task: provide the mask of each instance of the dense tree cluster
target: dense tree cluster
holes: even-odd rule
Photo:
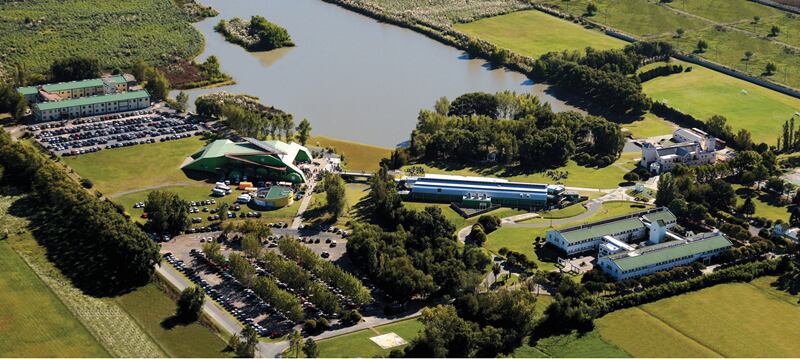
[[[292,39],[285,28],[270,22],[266,18],[257,15],[251,17],[250,22],[239,18],[234,18],[228,21],[222,20],[215,26],[215,30],[223,34],[229,42],[238,44],[251,51],[267,51],[283,47],[289,47],[294,46]]]
[[[205,297],[203,290],[196,286],[191,286],[184,289],[181,293],[176,304],[176,316],[186,322],[192,322],[197,320],[200,316]]]
[[[429,207],[422,211],[409,210],[402,206],[392,178],[385,166],[370,180],[371,191],[367,198],[364,213],[369,213],[371,224],[357,224],[347,242],[347,250],[354,263],[377,282],[393,299],[403,302],[415,298],[423,298],[435,293],[449,294],[455,296],[476,286],[485,267],[486,260],[480,254],[467,248],[462,252],[459,248],[454,234],[455,228],[442,214],[439,208]]]
[[[57,82],[61,82],[74,81],[100,77],[100,65],[98,60],[83,57],[74,56],[54,61],[51,67],[51,73],[52,81]]]
[[[162,234],[177,235],[189,226],[188,211],[188,203],[181,198],[178,194],[173,192],[156,190],[149,193],[145,203],[144,212],[148,214],[147,228],[151,231]]]
[[[666,65],[655,67],[651,69],[644,71],[640,72],[637,76],[640,82],[645,82],[655,78],[683,72],[684,70],[683,66],[679,64],[675,64],[671,65]]]
[[[15,119],[21,119],[24,115],[28,107],[27,102],[23,96],[17,92],[13,86],[9,84],[0,84],[0,113],[10,113]]]
[[[304,314],[302,306],[296,296],[280,288],[272,278],[263,276],[257,276],[256,271],[252,264],[246,259],[240,255],[235,253],[230,255],[229,260],[231,274],[235,277],[244,285],[252,289],[257,296],[271,305],[290,319],[296,322],[304,320]]]
[[[267,251],[262,256],[262,261],[264,268],[268,271],[277,279],[295,291],[301,293],[313,304],[324,313],[332,314],[340,312],[341,307],[336,295],[323,285],[312,279],[310,274],[293,261],[286,259],[275,253]]]
[[[609,113],[620,114],[632,113],[637,114],[647,111],[651,105],[651,100],[643,93],[638,77],[632,76],[641,65],[654,59],[668,58],[674,51],[669,44],[659,42],[638,43],[627,46],[624,50],[610,50],[598,51],[588,47],[583,55],[576,51],[552,52],[543,55],[534,62],[532,74],[535,78],[543,79],[552,84],[569,90],[603,105]]]
[[[0,163],[5,169],[3,182],[28,191],[36,209],[32,223],[41,225],[34,228],[34,235],[41,245],[47,248],[51,258],[61,271],[71,278],[76,286],[88,292],[102,294],[111,294],[147,282],[160,258],[157,245],[140,229],[123,215],[112,203],[100,199],[87,191],[65,173],[62,168],[45,157],[28,145],[13,141],[7,133],[1,133],[0,138]]]
[[[594,162],[601,165],[613,162],[619,155],[624,145],[624,138],[618,126],[599,117],[585,116],[575,112],[554,113],[547,104],[543,104],[534,96],[527,94],[520,95],[510,92],[501,92],[494,95],[482,93],[471,93],[460,96],[449,105],[448,115],[426,110],[420,112],[416,129],[412,132],[410,150],[412,155],[429,161],[455,161],[462,162],[479,161],[492,157],[504,164],[518,164],[530,168],[558,167],[562,165],[573,155],[580,153],[579,162]]]
[[[244,137],[265,138],[280,138],[281,133],[287,141],[293,138],[294,122],[292,115],[275,108],[266,106],[260,103],[257,97],[246,95],[236,95],[222,92],[203,95],[197,98],[195,102],[196,109],[199,115],[207,117],[216,117],[224,120],[227,127]]]
[[[282,254],[310,272],[333,287],[341,290],[342,294],[352,300],[359,305],[367,304],[372,301],[370,291],[362,284],[360,280],[340,267],[329,261],[321,259],[319,256],[307,247],[302,245],[297,241],[291,238],[283,238],[277,243]]]

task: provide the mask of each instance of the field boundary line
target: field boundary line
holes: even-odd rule
[[[661,318],[654,314],[646,310],[640,306],[636,306],[635,308],[639,310],[658,321],[662,323],[671,329],[692,341],[696,343],[702,347],[707,349],[723,358],[728,356],[723,354],[691,336],[679,329],[675,327]]]
[[[771,298],[794,306],[798,306],[797,302],[793,303],[785,299],[788,299],[786,298],[778,295],[770,292],[771,291],[765,290],[763,288],[755,285],[751,282],[747,282],[746,284],[758,290],[758,292],[763,294],[766,296]]]
[[[147,331],[143,325],[122,306],[116,301],[116,298],[112,298],[108,300],[114,301],[115,304],[120,307],[123,312],[130,317],[133,322],[138,326],[139,326],[143,333],[148,336],[155,345],[165,354],[169,357],[175,358],[176,356],[172,353],[166,350],[167,349],[151,335]]]

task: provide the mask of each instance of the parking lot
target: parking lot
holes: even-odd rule
[[[161,142],[188,137],[199,134],[206,129],[197,120],[171,112],[165,111],[142,110],[131,112],[81,118],[72,120],[51,122],[28,126],[27,129],[39,143],[54,154],[62,156],[74,156],[99,151],[105,149],[125,147],[139,144]]]

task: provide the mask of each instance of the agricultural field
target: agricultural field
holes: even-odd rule
[[[656,1],[628,0],[593,0],[600,10],[590,19],[647,40],[661,40],[671,42],[684,52],[693,53],[699,40],[705,40],[709,46],[706,51],[697,55],[753,76],[761,77],[796,88],[800,87],[800,66],[795,55],[800,49],[800,20],[798,16],[746,0],[690,0],[661,4]],[[584,15],[589,0],[566,1],[556,0],[540,0],[540,2],[556,6],[574,15]],[[777,73],[770,75],[765,73],[766,64],[771,62],[777,65]],[[778,26],[780,31],[775,37],[770,33],[773,26]],[[754,53],[751,59],[744,59],[747,51]],[[683,36],[676,36],[679,28],[684,30]]]
[[[5,245],[10,246],[68,310],[99,343],[99,348],[90,341],[81,338],[79,329],[69,335],[74,336],[72,343],[79,339],[87,346],[82,349],[100,356],[139,357],[163,357],[164,353],[141,328],[131,316],[124,311],[110,299],[90,297],[77,288],[48,260],[46,250],[36,242],[28,228],[28,220],[9,213],[11,207],[27,208],[30,204],[24,198],[0,196],[0,231],[7,231],[11,234]],[[34,299],[24,298],[27,302]],[[46,321],[53,318],[46,318],[41,321]],[[30,355],[45,355],[43,353]],[[38,311],[34,315],[42,314]],[[40,348],[44,351],[48,348]]]
[[[800,100],[702,67],[683,63],[684,67],[692,65],[692,71],[657,78],[643,83],[643,91],[655,100],[664,102],[670,106],[704,121],[716,114],[726,117],[734,130],[749,129],[755,143],[764,142],[773,146],[781,133],[783,123],[791,117],[800,107]]]
[[[353,2],[361,6],[365,5],[379,8],[395,15],[408,15],[445,27],[454,22],[466,22],[485,17],[509,12],[528,7],[518,0],[483,0],[479,1],[461,0],[353,0]]]
[[[19,255],[11,248],[11,244],[5,241],[0,241],[0,278],[0,305],[3,309],[0,317],[0,353],[8,357],[105,357],[110,355],[50,289],[37,276]]]
[[[749,283],[723,284],[632,308],[617,311],[596,320],[597,330],[604,339],[618,346],[633,356],[644,357],[790,357],[800,352],[800,341],[785,339],[800,336],[800,329],[796,324],[800,317],[800,307],[797,303],[797,298],[770,287],[775,277],[761,277]]]
[[[369,145],[348,141],[335,139],[323,136],[315,136],[308,141],[307,145],[328,148],[334,148],[336,152],[344,156],[344,168],[349,171],[375,172],[380,168],[380,159],[390,157],[392,149],[383,147]]]
[[[130,293],[112,299],[137,322],[168,356],[177,358],[186,357],[229,357],[232,353],[224,351],[228,344],[208,328],[196,322],[187,325],[179,324],[173,326],[168,322],[175,312],[175,302],[168,297],[154,284],[149,284]]]
[[[602,50],[625,47],[626,42],[606,35],[598,31],[586,29],[579,25],[535,10],[518,12],[479,20],[474,22],[454,25],[455,29],[473,37],[479,38],[493,43],[498,46],[529,57],[538,57],[548,52],[570,50],[582,51],[587,47]]]
[[[180,10],[172,0],[135,0],[125,1],[81,0],[36,0],[32,1],[5,1],[0,3],[0,69],[10,73],[15,64],[21,64],[30,72],[44,74],[54,60],[76,55],[90,56],[101,60],[102,65],[110,69],[117,67],[129,67],[136,59],[141,58],[153,65],[163,65],[177,58],[189,60],[201,52],[204,42],[202,35],[190,25],[191,17]]]
[[[362,330],[353,333],[322,340],[318,341],[319,357],[339,358],[342,357],[360,357],[364,358],[371,357],[387,357],[391,349],[383,349],[369,339],[372,337],[389,333],[394,333],[410,343],[424,327],[417,319],[410,319],[394,323]],[[401,349],[405,346],[400,346],[392,349]]]
[[[503,178],[512,181],[535,183],[559,183],[568,186],[609,189],[618,187],[619,183],[625,182],[623,178],[624,174],[636,167],[640,157],[640,153],[625,153],[613,164],[602,168],[581,166],[571,160],[564,166],[552,170],[567,174],[567,178],[563,178],[556,181],[548,174],[551,170],[530,173],[520,173],[502,166],[492,167],[479,167],[453,166],[449,167],[427,164],[414,164],[403,168],[404,170],[410,167],[421,167],[427,173],[472,176],[486,176]]]

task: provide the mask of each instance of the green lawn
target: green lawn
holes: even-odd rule
[[[335,139],[323,136],[315,136],[306,143],[310,146],[331,147],[344,156],[345,169],[352,171],[361,171],[372,172],[377,171],[381,159],[389,157],[392,150],[388,148],[363,144],[349,141]]]
[[[0,355],[7,357],[105,357],[110,356],[101,345],[48,287],[37,276],[11,247],[11,243],[0,240],[0,309]]]
[[[641,155],[639,152],[633,153],[624,153],[614,164],[601,168],[581,166],[570,160],[566,165],[553,170],[568,173],[568,177],[559,181],[563,184],[569,186],[606,189],[617,188],[620,183],[624,182],[623,175],[628,172],[619,167],[620,166],[629,170],[635,168]],[[472,176],[483,176],[498,177],[513,181],[533,183],[555,183],[554,179],[547,175],[547,171],[523,174],[509,172],[507,168],[500,166],[489,168],[467,167],[439,167],[429,164],[414,164],[410,166],[423,168],[426,173]]]
[[[172,0],[140,0],[118,1],[94,0],[39,0],[35,1],[0,1],[0,49],[4,49],[0,61],[0,70],[12,70],[15,64],[22,63],[29,72],[46,73],[54,60],[77,55],[87,56],[98,59],[104,68],[129,67],[138,57],[160,66],[175,57],[191,58],[200,53],[204,44],[202,36],[190,23],[190,17],[181,12]]]
[[[586,212],[586,208],[580,204],[574,204],[564,208],[548,211],[541,212],[540,215],[545,219],[559,219],[573,217],[581,214]]]
[[[203,148],[206,143],[196,136],[184,139],[106,150],[74,157],[64,157],[63,161],[83,177],[88,178],[94,183],[94,188],[109,196],[122,192],[135,190],[153,186],[172,186],[182,184],[199,185],[204,182],[189,179],[180,168],[186,158]]]
[[[800,307],[796,302],[798,297],[792,297],[769,286],[775,277],[762,277],[750,283],[724,284],[648,304],[611,313],[596,321],[597,329],[603,338],[636,357],[794,357],[800,350],[800,341],[795,340],[800,334]]]
[[[465,227],[476,223],[480,215],[468,218],[464,218],[449,206],[449,204],[437,203],[415,202],[409,202],[407,201],[402,204],[407,208],[414,209],[419,211],[423,210],[427,207],[433,206],[441,209],[443,214],[455,227],[457,231]],[[484,214],[482,215],[494,215],[503,218],[520,214],[527,213],[525,210],[502,207]]]
[[[781,133],[783,123],[791,117],[800,107],[800,100],[699,66],[693,66],[693,71],[657,78],[643,83],[643,91],[655,100],[665,102],[670,106],[704,121],[716,114],[725,116],[734,130],[747,129],[752,133],[754,142],[763,142],[773,144]]]
[[[131,293],[126,294],[114,299],[117,304],[130,315],[161,348],[169,357],[224,357],[231,356],[225,350],[227,343],[209,329],[196,322],[188,325],[177,325],[170,328],[161,324],[175,313],[175,303],[168,297],[154,284],[149,284]]]
[[[518,348],[512,353],[512,357],[527,358],[564,357],[583,358],[589,358],[593,357],[602,358],[612,358],[631,357],[626,352],[603,338],[595,331],[584,334],[571,333],[573,334],[555,336],[542,339],[533,347],[527,344]]]
[[[586,29],[580,25],[534,10],[530,10],[482,19],[474,22],[454,25],[455,29],[468,35],[482,39],[525,56],[536,57],[551,51],[576,50],[582,51],[587,47],[602,50],[617,48],[621,48],[627,43],[597,31]]]
[[[744,20],[749,23],[753,16],[758,16],[764,19],[774,16],[781,16],[784,14],[779,10],[765,6],[746,0],[679,0],[667,5],[677,9],[689,12],[717,22],[728,23],[738,22]]]
[[[352,358],[357,357],[387,357],[389,353],[392,349],[402,349],[403,346],[390,349],[383,349],[369,339],[372,337],[383,334],[394,333],[401,337],[410,343],[424,327],[416,318],[363,330],[357,332],[319,341],[318,345],[320,352],[320,357],[329,357],[333,358],[348,357]]]
[[[632,137],[637,139],[644,138],[667,135],[671,135],[677,127],[676,125],[657,116],[650,113],[644,115],[642,119],[629,123],[620,124],[620,126],[623,130],[628,132]]]
[[[780,219],[787,223],[789,219],[789,207],[785,206],[779,206],[769,203],[770,198],[764,193],[745,188],[741,185],[736,184],[732,186],[736,191],[736,204],[737,208],[743,204],[748,194],[752,196],[752,200],[756,210],[754,217],[763,217],[775,221]]]
[[[361,183],[347,183],[345,186],[346,209],[344,214],[339,217],[336,222],[329,225],[341,226],[345,225],[357,215],[357,206],[360,201],[369,194],[369,185]],[[314,193],[307,210],[304,215],[308,214],[314,216],[304,218],[304,222],[309,223],[327,223],[331,221],[331,216],[323,210],[327,204],[326,196],[323,191],[322,193]]]

